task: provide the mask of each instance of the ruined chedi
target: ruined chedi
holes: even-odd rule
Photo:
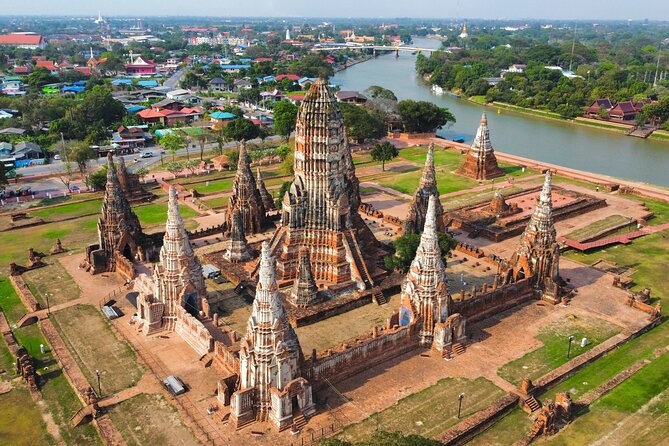
[[[425,224],[420,243],[401,289],[400,325],[405,326],[416,320],[420,326],[419,335],[421,345],[429,347],[433,342],[435,324],[444,322],[448,315],[448,290],[446,286],[445,268],[441,254],[436,226],[436,207],[437,199],[430,195]]]
[[[276,209],[273,197],[271,195],[268,191],[265,185],[259,168],[257,170],[257,176],[256,183],[266,212],[267,211],[273,211]]]
[[[272,250],[277,259],[277,276],[280,281],[292,281],[296,277],[299,264],[299,250],[304,246],[310,250],[311,269],[316,281],[327,286],[353,284],[360,290],[372,286],[372,279],[368,274],[365,259],[375,239],[358,214],[360,200],[358,183],[349,147],[347,143],[343,119],[335,100],[324,80],[319,79],[310,88],[303,101],[297,116],[294,159],[295,176],[290,188],[283,198],[281,213],[281,224],[272,240]],[[364,230],[368,246],[361,243],[360,236]]]
[[[253,174],[250,165],[246,147],[246,143],[243,140],[240,145],[238,165],[231,195],[226,213],[226,221],[225,226],[228,231],[231,228],[233,215],[237,212],[241,213],[243,229],[246,234],[250,234],[262,232],[267,226],[265,208]]]
[[[499,168],[490,139],[486,113],[483,112],[479,127],[472,145],[468,151],[465,160],[456,173],[481,181],[501,177],[505,175],[503,171]]]
[[[230,230],[230,244],[225,254],[225,258],[229,261],[233,263],[245,262],[252,258],[252,254],[244,233],[242,220],[242,216],[240,212],[236,212],[232,218],[232,226]]]
[[[309,251],[305,246],[300,251],[299,265],[296,279],[290,292],[289,302],[298,307],[307,307],[314,302],[317,296],[318,289],[311,270]]]
[[[117,262],[122,257],[131,262],[136,259],[145,260],[145,254],[142,244],[145,238],[138,219],[132,210],[120,184],[116,168],[114,164],[112,152],[109,152],[107,166],[107,179],[101,212],[98,222],[98,244],[87,246],[86,257],[82,266],[94,274],[116,271]]]
[[[437,187],[436,175],[434,161],[434,145],[431,143],[428,149],[424,168],[420,182],[409,208],[407,217],[403,224],[403,233],[418,233],[422,232],[424,227],[429,199],[432,195],[437,198],[435,205],[437,231],[444,232],[443,208],[439,199],[439,193]]]
[[[290,426],[295,415],[294,410],[299,410],[303,416],[310,416],[314,411],[311,387],[307,380],[300,376],[301,372],[300,366],[303,359],[298,338],[290,324],[283,306],[275,275],[274,261],[270,253],[268,244],[264,241],[261,253],[258,282],[252,312],[248,321],[247,332],[240,346],[240,365],[238,389],[231,397],[231,422],[238,428],[254,420],[269,421],[280,430]]]
[[[202,271],[202,267],[192,248],[180,213],[176,188],[172,185],[169,190],[168,213],[165,232],[159,262],[154,266],[153,275],[150,279],[140,280],[138,286],[140,294],[138,298],[138,306],[140,310],[140,319],[145,322],[143,329],[148,335],[160,329],[174,330],[177,321],[178,307],[182,307],[192,314],[197,315],[201,312],[208,316],[209,311],[207,299],[207,292]]]
[[[534,212],[521,236],[519,245],[511,259],[511,264],[513,268],[513,280],[519,280],[531,277],[537,289],[543,293],[544,297],[556,299],[560,291],[559,262],[560,251],[556,239],[556,232],[552,215],[552,175],[549,169],[545,175],[544,183]]]

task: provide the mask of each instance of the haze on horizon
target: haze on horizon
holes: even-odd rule
[[[4,16],[26,15],[86,16],[97,17],[98,11],[104,16],[196,16],[219,17],[264,17],[391,18],[400,17],[423,18],[479,18],[483,19],[614,20],[669,20],[669,9],[665,0],[644,0],[633,2],[622,0],[563,0],[559,2],[545,2],[534,0],[415,0],[411,1],[363,0],[341,0],[334,2],[323,2],[311,0],[257,0],[249,2],[237,2],[214,0],[198,0],[186,3],[180,0],[118,0],[111,2],[96,0],[33,0],[29,2],[7,2],[0,13]]]

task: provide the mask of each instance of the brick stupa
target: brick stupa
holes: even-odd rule
[[[251,170],[245,142],[241,141],[237,170],[232,192],[227,209],[225,226],[227,231],[231,229],[235,213],[240,213],[242,218],[242,227],[245,234],[259,233],[266,229],[267,225],[266,214],[265,209],[261,195],[256,183],[255,178]]]
[[[486,113],[484,111],[474,141],[466,156],[465,160],[456,173],[481,181],[501,177],[506,174],[499,168],[490,139]]]

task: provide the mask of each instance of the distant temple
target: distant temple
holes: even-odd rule
[[[240,147],[238,165],[233,187],[226,214],[226,228],[232,227],[232,219],[235,213],[240,213],[242,218],[242,228],[246,234],[260,233],[267,228],[266,212],[261,195],[252,172],[249,161],[245,142],[243,140]]]
[[[466,156],[465,160],[456,173],[481,181],[504,176],[506,174],[499,168],[490,139],[486,113],[484,111],[474,141]]]
[[[292,185],[283,198],[281,213],[281,224],[275,233],[270,244],[272,252],[277,260],[277,277],[279,281],[293,281],[298,275],[300,248],[307,247],[310,251],[310,264],[315,281],[328,287],[342,288],[352,285],[359,289],[372,288],[373,280],[368,268],[374,268],[373,254],[377,241],[358,213],[360,201],[358,181],[348,145],[342,116],[335,99],[324,80],[319,79],[312,86],[306,95],[297,116],[295,145],[294,166],[295,175]]]
[[[443,208],[439,199],[434,162],[434,145],[430,144],[428,151],[423,172],[419,186],[410,205],[407,217],[403,225],[403,233],[419,233],[423,231],[429,202],[432,195],[436,198],[435,205],[436,225],[437,231],[444,232]]]
[[[560,255],[560,250],[556,240],[556,232],[552,215],[552,176],[549,169],[545,175],[545,181],[538,200],[537,206],[521,237],[519,245],[511,259],[513,279],[517,281],[531,276],[536,289],[543,293],[544,298],[557,300],[560,293],[559,259]]]
[[[269,421],[280,430],[290,427],[294,418],[299,414],[307,417],[316,411],[312,399],[312,388],[308,381],[301,376],[302,351],[297,337],[288,320],[276,280],[274,262],[266,241],[262,246],[258,281],[252,313],[249,318],[246,336],[241,342],[239,354],[240,358],[239,385],[231,400],[231,423],[239,428],[253,421]]]

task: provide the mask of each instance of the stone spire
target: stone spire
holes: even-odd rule
[[[256,183],[266,212],[267,211],[272,211],[276,209],[274,201],[271,195],[268,191],[265,185],[259,168],[258,167],[257,173]]]
[[[448,314],[448,308],[447,304],[448,292],[446,285],[445,267],[442,259],[437,230],[436,217],[437,199],[430,195],[425,224],[420,243],[402,287],[401,294],[402,307],[400,316],[401,324],[405,325],[412,321],[416,320],[421,326],[419,334],[421,344],[428,347],[432,342],[435,324],[445,321]]]
[[[159,302],[165,303],[164,318],[171,318],[176,317],[176,307],[180,306],[192,313],[196,313],[203,309],[203,301],[206,301],[207,293],[201,265],[192,248],[180,212],[176,188],[172,185],[169,190],[168,213],[165,233],[163,239],[163,245],[160,251],[160,260],[154,270],[154,282],[155,286],[154,295]]]
[[[309,250],[303,247],[300,251],[299,264],[297,272],[297,277],[293,285],[290,296],[290,302],[294,305],[300,307],[307,307],[316,299],[318,290],[311,268]]]
[[[559,249],[556,242],[556,232],[552,215],[552,175],[549,169],[545,175],[545,179],[535,210],[528,223],[525,230],[521,236],[519,245],[511,260],[513,271],[514,279],[518,280],[531,277],[537,288],[543,289],[547,285],[547,281],[555,283],[559,282]]]
[[[231,196],[226,214],[226,228],[232,227],[232,217],[237,212],[241,213],[242,217],[243,227],[245,233],[256,233],[261,232],[266,228],[267,224],[264,205],[251,170],[245,142],[243,140],[240,145],[238,166]]]
[[[256,417],[261,420],[266,420],[272,410],[271,387],[282,391],[288,383],[300,375],[299,363],[302,357],[301,348],[297,337],[288,320],[279,291],[275,275],[274,261],[272,257],[267,242],[263,242],[260,260],[259,275],[252,312],[249,318],[246,335],[241,345],[240,356],[240,389],[255,388],[254,406]]]
[[[428,206],[429,199],[432,195],[437,198],[435,205],[436,222],[438,231],[444,232],[443,212],[443,208],[438,198],[439,194],[437,186],[434,159],[434,145],[430,144],[427,152],[425,164],[419,186],[410,205],[406,220],[404,221],[403,228],[403,233],[417,233],[422,231],[425,224],[425,220]]]
[[[479,180],[486,180],[504,176],[504,172],[499,168],[490,139],[490,135],[488,127],[487,114],[483,112],[479,127],[472,145],[466,156],[465,160],[461,166],[457,171],[457,173]]]
[[[226,259],[233,263],[244,262],[252,258],[252,254],[247,242],[242,226],[242,217],[240,212],[236,212],[233,216],[232,221],[232,226],[230,232],[231,242],[230,240],[230,245],[225,255]]]

